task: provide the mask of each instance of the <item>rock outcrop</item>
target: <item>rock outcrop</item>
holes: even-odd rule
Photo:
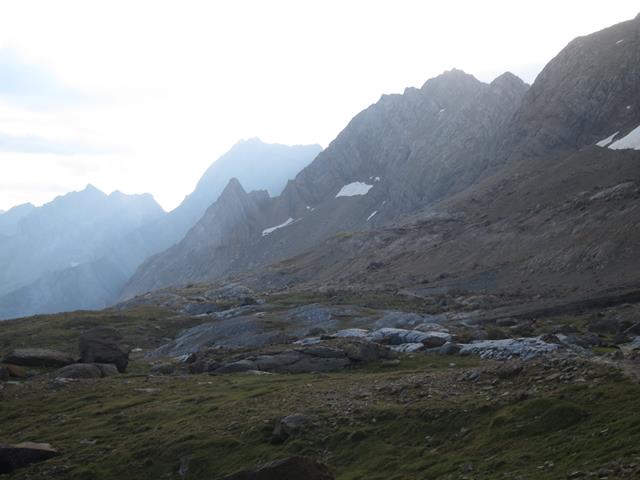
[[[5,363],[23,366],[38,367],[50,367],[54,368],[61,367],[75,363],[76,359],[72,356],[66,353],[50,349],[30,348],[25,348],[21,349],[17,349],[8,354],[4,359]]]
[[[59,455],[59,452],[46,443],[21,443],[16,445],[0,444],[0,474],[4,474],[11,473],[20,468],[36,463],[42,462]]]
[[[95,363],[114,364],[117,368],[119,372],[124,373],[128,364],[129,358],[129,348],[122,344],[122,335],[116,330],[110,327],[100,326],[102,327],[96,327],[81,334],[79,342],[81,361],[83,363]]]

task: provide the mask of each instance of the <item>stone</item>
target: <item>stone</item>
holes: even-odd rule
[[[518,375],[522,372],[524,366],[522,362],[518,361],[508,362],[502,365],[496,370],[496,374],[499,378],[503,379],[507,379],[512,378]]]
[[[9,364],[4,367],[8,370],[10,377],[15,378],[23,379],[28,377],[28,375],[25,369],[21,367],[16,365]]]
[[[314,459],[298,456],[294,456],[285,459],[279,460],[257,467],[253,469],[245,470],[223,478],[222,480],[324,480],[332,480],[335,478],[326,466]]]
[[[438,349],[437,353],[441,355],[454,355],[460,352],[461,347],[458,343],[447,342]]]
[[[95,364],[100,370],[103,378],[112,376],[117,375],[120,373],[117,368],[114,364]]]
[[[558,344],[545,342],[538,337],[492,340],[483,340],[461,345],[460,355],[468,355],[473,354],[478,355],[483,358],[499,360],[507,360],[516,357],[527,360],[543,354],[551,353],[562,347]]]
[[[153,365],[151,368],[151,373],[158,375],[170,375],[174,373],[175,369],[175,365],[171,363],[158,363],[160,364]]]
[[[226,364],[216,370],[215,373],[231,373],[255,370],[280,373],[299,373],[322,372],[339,370],[351,364],[351,361],[343,350],[319,345],[304,347],[250,357]]]
[[[4,366],[0,365],[0,381],[8,381],[10,378],[10,373],[8,368]]]
[[[121,345],[122,337],[118,331],[110,327],[100,326],[92,329],[81,334],[79,342],[81,358],[81,363],[107,363],[115,365],[120,373],[124,373],[128,364],[129,356],[129,349]]]
[[[59,455],[59,452],[46,443],[21,443],[16,445],[0,444],[0,474],[11,473],[17,469],[25,467],[34,463],[42,462]]]
[[[66,353],[50,349],[30,348],[17,349],[8,354],[4,359],[4,362],[16,365],[36,367],[46,367],[57,368],[72,364],[76,361],[74,357]]]
[[[308,425],[312,423],[312,418],[306,415],[298,413],[286,416],[277,421],[274,428],[271,439],[271,443],[276,444],[284,443],[288,438],[305,429]]]
[[[370,362],[382,359],[391,359],[397,356],[388,348],[382,345],[371,342],[353,340],[340,345],[340,347],[349,359],[356,362]]]
[[[55,378],[82,379],[99,378],[103,377],[102,371],[97,365],[93,364],[79,363],[81,364],[75,364],[69,365],[55,372]]]
[[[370,334],[367,338],[372,341],[385,344],[398,345],[409,343],[422,343],[427,348],[432,348],[441,346],[451,340],[451,335],[444,332],[423,332],[415,330],[409,330],[394,328],[380,328]]]

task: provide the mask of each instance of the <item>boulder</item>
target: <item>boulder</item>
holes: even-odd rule
[[[511,361],[513,362],[508,362],[500,366],[496,371],[496,377],[503,379],[507,379],[518,376],[522,371],[524,366],[521,361]]]
[[[58,378],[81,379],[98,378],[102,378],[103,375],[101,369],[97,365],[93,364],[79,363],[81,364],[73,364],[65,367],[55,372],[55,377]]]
[[[409,313],[397,311],[387,311],[384,316],[375,322],[375,328],[412,328],[417,325],[425,322],[425,318],[421,315],[414,313]]]
[[[358,362],[370,362],[382,359],[391,359],[397,357],[392,350],[383,345],[372,342],[352,340],[339,345],[342,350],[351,361]]]
[[[104,377],[108,377],[112,376],[117,375],[120,373],[116,366],[113,364],[94,364],[100,369],[103,378]]]
[[[36,367],[48,367],[57,368],[72,364],[76,361],[74,357],[68,354],[55,350],[35,348],[25,348],[23,349],[17,349],[13,351],[4,358],[4,362],[16,365]]]
[[[172,375],[175,371],[175,365],[171,363],[159,363],[151,367],[151,373],[158,375]],[[190,364],[190,366],[198,364],[197,363]]]
[[[101,363],[114,364],[117,368],[119,372],[124,373],[128,364],[129,350],[127,347],[121,345],[122,337],[118,331],[110,327],[100,326],[85,332],[80,336],[79,344],[82,363]]]
[[[9,370],[8,368],[2,365],[0,365],[0,381],[7,381],[10,379],[10,375]]]
[[[451,335],[447,333],[434,331],[430,332],[424,332],[416,330],[409,330],[394,328],[381,328],[371,333],[367,338],[374,342],[393,345],[397,345],[413,343],[422,343],[425,348],[432,348],[439,347],[451,340]]]
[[[506,360],[517,357],[526,360],[533,358],[537,356],[557,351],[561,346],[557,344],[544,342],[540,337],[492,340],[475,341],[470,344],[461,344],[460,355],[469,355],[474,354],[484,358],[499,360]]]
[[[59,455],[58,451],[52,448],[51,445],[44,443],[22,443],[13,445],[0,444],[0,474],[10,473],[20,468],[25,467],[31,464],[44,461]]]
[[[15,378],[23,379],[28,377],[28,375],[25,369],[21,367],[16,365],[8,364],[9,365],[5,365],[10,377]]]
[[[335,478],[326,466],[314,459],[299,456],[295,456],[265,464],[253,469],[245,470],[223,478],[222,480],[323,480],[332,480]]]
[[[219,373],[231,373],[255,370],[280,373],[300,373],[334,371],[350,365],[351,361],[343,350],[325,346],[315,345],[310,347],[305,347],[249,357],[223,365],[214,372]]]
[[[312,423],[312,418],[306,415],[298,413],[286,416],[277,421],[274,428],[271,439],[271,443],[276,444],[284,443],[288,438],[305,429],[308,425]]]
[[[80,379],[97,378],[104,378],[119,374],[119,372],[115,365],[111,364],[91,364],[80,363],[69,365],[60,369],[55,372],[55,377],[58,378]]]

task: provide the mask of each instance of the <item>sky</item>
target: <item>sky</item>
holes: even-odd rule
[[[354,115],[388,93],[398,93],[452,68],[458,68],[488,82],[508,69],[531,84],[540,69],[572,39],[636,16],[640,11],[637,1],[618,0],[604,4],[600,1],[580,0],[521,2],[495,0],[443,2],[404,0],[266,0],[175,1],[111,0],[22,0],[0,2],[0,211],[28,201],[38,205],[90,183],[108,193],[117,189],[128,194],[150,192],[166,210],[174,209],[193,188],[206,168],[240,139],[256,137],[271,143],[328,145]]]

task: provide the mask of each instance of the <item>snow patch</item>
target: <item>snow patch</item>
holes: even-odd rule
[[[613,140],[613,138],[619,133],[618,131],[616,132],[610,136],[596,143],[597,146],[601,147],[605,147],[609,145]]]
[[[638,126],[627,135],[620,139],[607,146],[612,149],[629,149],[640,150],[640,126]]]
[[[616,43],[616,45],[618,45],[624,42],[624,39],[620,39],[622,40],[618,40]]]
[[[75,268],[81,265],[80,264],[79,262],[71,262],[70,265],[71,268]]]
[[[379,182],[381,179],[381,177],[377,176],[372,176],[368,178],[370,179],[368,180],[374,180],[372,181]]]
[[[377,210],[375,211],[368,216],[366,221],[368,221],[372,218],[378,213]]]
[[[628,110],[630,110],[632,108],[631,105],[627,105],[626,108]]]
[[[279,225],[265,229],[262,232],[262,236],[264,237],[270,234],[276,230],[287,226],[293,223],[295,219],[291,218],[288,218],[285,222]]]
[[[363,182],[354,182],[344,186],[336,195],[336,198],[345,196],[349,196],[366,195],[373,185],[369,185]]]
[[[446,111],[446,110],[447,109],[443,108],[439,110],[439,113],[442,113]]]

